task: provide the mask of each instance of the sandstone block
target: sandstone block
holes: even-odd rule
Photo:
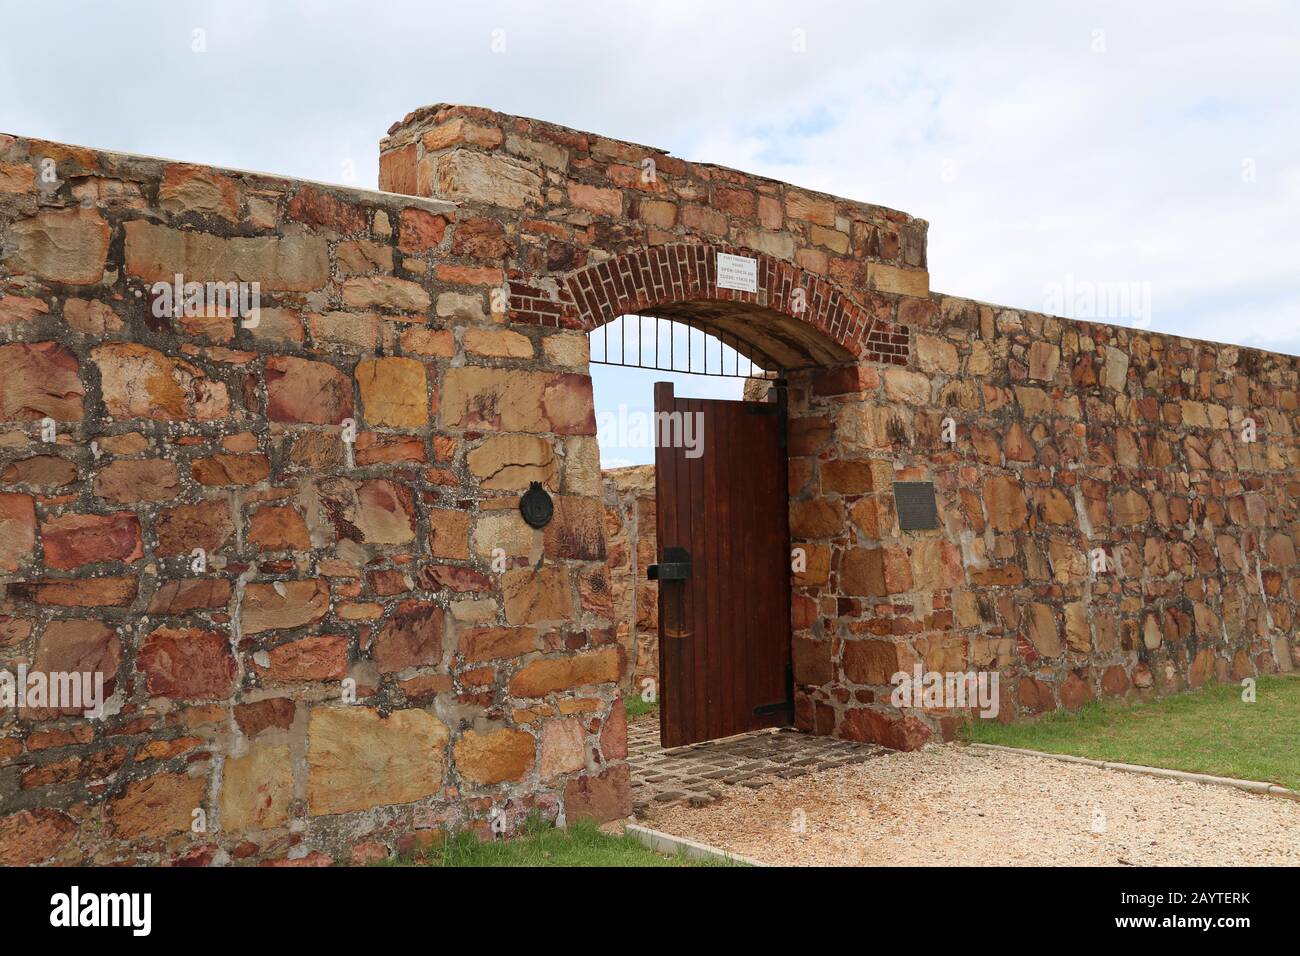
[[[60,421],[78,421],[84,418],[84,404],[85,388],[80,378],[78,359],[69,350],[54,342],[0,344],[0,421],[37,421],[47,417]]]
[[[539,205],[542,201],[542,177],[528,165],[507,156],[474,152],[461,149],[455,149],[436,158],[434,181],[437,197],[493,205],[514,209],[521,209],[528,205]]]
[[[210,553],[218,551],[234,536],[234,527],[229,504],[223,499],[212,499],[193,504],[180,505],[160,510],[154,524],[159,543],[156,552],[159,556],[171,556],[190,553],[194,548],[201,548]]]
[[[509,691],[512,696],[523,698],[543,697],[551,693],[583,685],[616,682],[621,677],[622,665],[617,648],[608,647],[597,651],[585,652],[558,658],[546,658],[533,661],[521,668],[509,682]]]
[[[320,522],[329,522],[340,539],[368,545],[397,545],[409,543],[415,539],[415,509],[413,496],[410,487],[385,479],[368,479],[361,481],[339,477],[319,480],[314,486],[314,503],[321,513]]]
[[[382,673],[398,672],[406,668],[439,664],[442,658],[443,609],[430,601],[408,600],[399,604],[380,630],[374,641],[372,653],[377,669]]]
[[[204,777],[178,773],[162,773],[129,783],[121,796],[107,802],[104,815],[109,838],[129,840],[157,840],[179,833],[189,832],[193,818],[193,810],[203,808],[207,781]]]
[[[87,285],[99,282],[104,272],[110,239],[110,227],[97,209],[80,207],[71,209],[44,211],[31,218],[18,220],[7,227],[14,249],[5,260],[11,273],[32,275],[48,280],[76,285]]]
[[[548,565],[541,568],[524,568],[508,571],[500,576],[507,622],[513,625],[528,624],[544,621],[565,621],[572,615],[573,610],[568,569],[562,565]]]
[[[389,805],[411,803],[439,792],[447,769],[446,750],[450,735],[446,725],[430,713],[416,709],[398,710],[384,718],[375,710],[357,706],[328,707],[318,705],[313,709],[308,728],[308,802],[311,815],[327,815]]]
[[[226,758],[223,767],[220,801],[222,831],[234,833],[250,830],[263,830],[281,826],[288,822],[293,795],[293,776],[289,748],[285,746],[256,746],[243,756]]]
[[[595,420],[590,377],[582,375],[466,366],[447,370],[443,381],[442,412],[445,425],[457,427],[482,427],[515,432],[552,432],[565,435],[595,435]]]
[[[883,293],[924,298],[929,295],[929,274],[925,269],[903,268],[869,260],[867,264],[867,284],[870,289]]]
[[[549,721],[541,725],[539,773],[542,780],[549,780],[561,775],[583,769],[586,764],[586,750],[584,730],[578,717]]]
[[[991,527],[1000,532],[1014,531],[1024,526],[1028,516],[1028,511],[1023,490],[1020,484],[1013,476],[993,476],[985,479],[983,486],[983,495],[986,514]]]
[[[216,215],[233,222],[238,220],[240,199],[238,187],[234,180],[210,170],[184,164],[170,164],[166,168],[162,184],[159,189],[159,205],[167,211],[180,214],[195,213],[202,215]]]
[[[91,354],[100,371],[105,406],[109,414],[121,418],[146,418],[156,420],[209,420],[227,417],[230,413],[230,400],[224,383],[210,379],[195,365],[140,344],[125,342],[113,342],[96,347]]]
[[[152,696],[191,700],[223,700],[232,695],[237,668],[228,637],[220,632],[198,628],[177,629],[162,627],[154,630],[145,638],[139,653],[139,666],[145,675],[147,692]]]
[[[588,818],[601,823],[630,816],[631,807],[630,769],[626,763],[611,768],[599,776],[584,776],[570,780],[565,787],[564,796],[566,817],[572,820]]]
[[[147,282],[172,282],[178,272],[188,281],[258,282],[263,291],[310,291],[324,286],[329,278],[328,246],[324,238],[299,234],[271,236],[223,238],[205,233],[175,229],[140,220],[125,223],[125,271]]]
[[[0,572],[15,572],[24,560],[33,553],[35,545],[36,520],[33,497],[24,494],[0,493]]]
[[[6,484],[29,485],[45,488],[62,488],[77,481],[77,469],[75,463],[65,458],[55,455],[36,455],[32,457],[11,462],[0,474],[0,480]]]
[[[53,857],[75,837],[78,825],[62,811],[46,808],[38,808],[33,810],[25,810],[0,817],[0,865],[8,867],[27,866],[41,863]]]
[[[241,633],[245,635],[255,634],[270,630],[295,628],[322,620],[328,611],[330,602],[329,588],[324,581],[314,579],[294,581],[249,583],[246,587],[241,607]]]
[[[428,310],[432,300],[429,295],[417,282],[389,276],[366,276],[347,279],[343,285],[343,302],[346,307],[354,309],[383,309],[400,312],[422,313]]]
[[[424,364],[416,359],[399,357],[385,357],[361,362],[357,366],[355,374],[361,395],[365,418],[369,424],[396,427],[416,427],[428,423],[429,402]]]
[[[884,380],[885,397],[891,401],[901,402],[914,405],[928,405],[931,399],[931,384],[929,376],[899,368],[891,368],[885,373]]]
[[[353,417],[353,394],[351,380],[338,369],[329,364],[288,356],[271,356],[267,358],[265,375],[268,400],[268,419],[277,422],[297,422],[338,426],[345,418]]]
[[[602,561],[606,557],[604,533],[603,529],[604,509],[599,499],[574,497],[565,495],[554,498],[554,514],[550,523],[545,526],[543,537],[543,553],[547,558]]]
[[[339,680],[347,675],[349,639],[346,635],[324,634],[310,636],[276,646],[267,652],[265,665],[254,663],[253,668],[262,678],[265,683],[274,684]]]
[[[93,489],[96,496],[118,504],[164,501],[175,497],[181,492],[175,463],[161,459],[145,459],[141,460],[119,460],[111,462],[102,468],[94,480]]]
[[[531,481],[539,481],[552,490],[556,490],[558,465],[551,442],[541,436],[521,434],[492,435],[466,454],[466,463],[471,473],[479,479],[481,488],[497,490],[527,490]]]
[[[453,748],[456,767],[462,777],[473,784],[488,785],[521,779],[533,765],[536,746],[534,737],[525,731],[509,728],[502,728],[479,734],[472,730],[466,731],[455,744]]]
[[[409,207],[402,210],[399,219],[399,250],[405,253],[412,254],[419,253],[438,246],[443,240],[448,222],[446,218],[418,208]]]
[[[293,506],[264,506],[253,514],[249,524],[248,539],[250,543],[269,551],[305,551],[311,548],[310,535],[302,517]]]
[[[104,695],[111,695],[115,689],[122,656],[122,644],[115,631],[101,621],[82,619],[67,619],[50,621],[41,637],[30,670],[48,674],[54,672],[102,675]],[[89,707],[67,707],[57,712],[67,715],[83,714]],[[53,716],[57,711],[52,709],[41,713],[32,711],[23,716]]]
[[[41,537],[44,547],[46,564],[52,568],[68,570],[99,562],[120,561],[131,563],[143,557],[143,546],[139,519],[133,512],[119,512],[108,515],[69,514],[45,520],[41,526]]]
[[[514,658],[542,648],[536,629],[529,627],[483,627],[464,630],[459,634],[459,651],[467,662],[478,662]]]
[[[1059,627],[1053,607],[1047,604],[1035,602],[1030,604],[1026,612],[1026,621],[1028,629],[1028,635],[1038,653],[1047,659],[1059,656],[1062,652]]]

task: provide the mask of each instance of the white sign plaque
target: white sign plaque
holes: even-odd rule
[[[717,253],[717,287],[749,292],[757,292],[757,259],[723,253]]]

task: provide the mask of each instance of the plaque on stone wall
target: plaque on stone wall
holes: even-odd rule
[[[551,520],[554,510],[553,501],[539,481],[531,481],[529,489],[521,496],[519,507],[521,514],[528,525],[537,529],[545,527]]]
[[[749,292],[757,292],[757,259],[722,253],[717,253],[716,287]]]
[[[934,487],[933,482],[894,481],[895,501],[900,530],[904,531],[937,529],[939,525]]]

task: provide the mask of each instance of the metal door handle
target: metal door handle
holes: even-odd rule
[[[647,567],[647,579],[655,581],[679,581],[686,580],[692,577],[692,559],[687,549],[680,547],[665,547],[664,552],[664,559],[661,563],[652,564]]]

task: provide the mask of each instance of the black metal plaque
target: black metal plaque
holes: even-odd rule
[[[519,504],[520,511],[527,524],[534,528],[541,528],[548,524],[552,518],[554,507],[550,496],[538,481],[532,481],[528,490],[521,497]]]
[[[904,531],[936,529],[939,525],[934,486],[932,482],[894,482],[896,508],[900,529]]]

